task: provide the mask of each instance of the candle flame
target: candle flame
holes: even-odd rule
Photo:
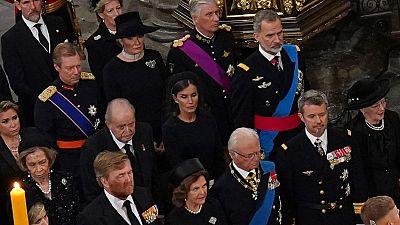
[[[20,184],[18,182],[14,182],[14,188],[20,188]]]

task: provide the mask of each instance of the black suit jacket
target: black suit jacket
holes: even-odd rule
[[[351,154],[351,158],[349,162],[344,161],[336,165],[332,169],[328,160],[324,157],[320,156],[317,150],[303,131],[293,138],[283,147],[277,152],[277,171],[279,175],[283,194],[289,207],[291,216],[296,218],[296,224],[305,225],[346,225],[355,224],[356,218],[354,214],[353,203],[360,203],[365,201],[367,196],[367,185],[359,149],[354,143],[349,135],[339,130],[332,128],[328,128],[328,140],[327,153],[349,146],[352,148]],[[330,203],[336,202],[339,207],[333,210],[328,210],[324,213],[320,207],[318,210],[317,206],[323,206],[321,202]]]
[[[53,63],[51,58],[51,54],[56,45],[66,40],[67,34],[64,22],[60,17],[48,16],[42,16],[48,30],[50,38],[51,50],[49,54],[34,37],[32,33],[23,20],[19,21],[2,36],[1,43],[2,56],[5,70],[9,78],[10,84],[12,88],[18,96],[24,109],[24,116],[28,121],[28,125],[33,125],[33,109],[37,96],[49,85],[57,78],[58,74],[54,68]]]
[[[79,214],[78,219],[78,225],[129,225],[118,213],[113,207],[105,195],[103,190],[102,193],[95,199]],[[143,218],[142,213],[152,206],[154,205],[153,201],[150,194],[147,189],[138,187],[136,187],[132,196],[138,211],[141,216],[141,220],[143,225],[147,224]],[[151,223],[151,225],[157,225],[161,224],[158,219]],[[138,223],[131,225],[139,225]]]
[[[11,92],[9,86],[6,76],[6,75],[1,65],[0,66],[0,101],[7,100],[12,100]]]
[[[120,151],[117,145],[112,138],[110,131],[108,127],[105,127],[88,138],[82,149],[80,161],[81,161],[81,170],[82,184],[86,202],[88,203],[98,196],[102,190],[97,183],[94,171],[93,164],[94,160],[99,153],[105,150],[114,151]],[[137,162],[140,166],[142,174],[137,174],[134,170],[135,186],[143,186],[154,189],[155,185],[157,172],[154,153],[154,148],[151,127],[146,123],[136,122],[136,131],[133,138],[133,145]],[[143,181],[138,180],[138,176],[142,176]]]

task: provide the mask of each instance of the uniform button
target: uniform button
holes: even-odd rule
[[[323,209],[321,210],[324,215],[326,212],[326,211],[327,210]]]
[[[275,209],[276,208],[274,204],[272,208]]]
[[[209,46],[212,48],[213,48],[213,45]]]
[[[340,197],[340,200],[343,200],[343,197]]]
[[[224,93],[227,91],[223,90],[221,91]]]
[[[216,59],[217,58],[213,58],[214,62]]]
[[[80,105],[77,105],[78,108],[80,108]]]
[[[324,190],[320,190],[320,194],[323,195],[324,194]]]
[[[213,54],[214,54],[214,51],[210,52]]]
[[[325,201],[323,200],[322,199],[321,204],[325,204]]]
[[[339,209],[342,209],[344,207],[341,205],[339,205]]]
[[[76,94],[72,95],[75,97],[78,95]]]
[[[228,98],[226,97],[228,96],[224,96],[224,99]]]
[[[322,183],[322,181],[320,181],[317,183],[321,185]]]
[[[341,186],[341,190],[342,189],[345,187]]]
[[[277,94],[280,92],[278,91],[274,92]]]

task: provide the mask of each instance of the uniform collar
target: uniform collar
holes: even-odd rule
[[[196,39],[197,39],[205,43],[209,44],[213,42],[215,38],[215,33],[212,37],[208,37],[202,33],[195,27],[196,34],[195,35]]]
[[[279,52],[275,55],[273,55],[265,51],[261,48],[261,45],[259,45],[259,52],[269,61],[270,61],[276,56],[280,57],[281,55],[281,53]]]

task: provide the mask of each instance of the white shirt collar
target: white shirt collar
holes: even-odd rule
[[[39,23],[45,26],[45,24],[43,19],[40,15],[39,21],[38,19],[38,22],[34,22],[27,20],[23,15],[22,18],[25,23],[28,27],[30,29],[32,29],[34,26],[35,25],[38,23]]]
[[[321,145],[322,143],[322,147],[324,150],[326,154],[327,151],[327,146],[328,142],[327,137],[327,129],[325,129],[325,130],[321,136],[322,137],[316,137],[313,135],[305,128],[306,135],[309,139],[314,146],[314,144],[317,138],[321,140],[322,141]]]
[[[122,142],[118,140],[110,129],[109,130],[111,134],[112,138],[117,145],[120,150],[124,153],[126,153],[124,148],[122,148],[126,145],[124,144],[129,144],[129,145],[133,146],[132,138],[131,140],[130,140],[126,143]]]
[[[107,198],[113,207],[124,219],[129,225],[130,223],[129,218],[128,218],[126,209],[123,205],[126,200],[129,200],[132,205],[131,207],[133,210],[133,212],[137,218],[140,218],[140,216],[136,206],[131,195],[130,195],[125,199],[120,199],[114,196],[110,193],[104,189],[104,192]],[[140,219],[139,219],[138,219],[141,225],[142,223]]]
[[[259,50],[260,52],[267,60],[271,61],[275,56],[279,56],[280,57],[281,55],[279,51],[276,55],[273,55],[267,52],[262,49],[261,45],[259,45]]]
[[[237,170],[242,177],[242,178],[246,178],[250,172],[256,173],[254,172],[256,172],[255,169],[253,169],[249,171],[244,170],[238,167],[234,162],[233,160],[232,163],[233,167]]]

